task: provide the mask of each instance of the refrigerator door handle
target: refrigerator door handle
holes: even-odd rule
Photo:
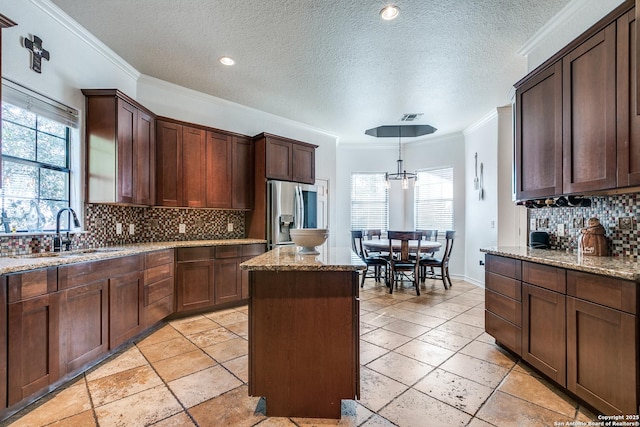
[[[295,228],[302,229],[304,224],[303,222],[304,218],[304,203],[300,186],[296,186],[295,191],[296,209]]]

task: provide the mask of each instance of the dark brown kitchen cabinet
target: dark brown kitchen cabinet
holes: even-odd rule
[[[53,384],[60,376],[59,318],[60,314],[60,300],[57,291],[56,268],[49,268],[8,275],[7,280],[8,295],[7,300],[8,337],[7,346],[7,405],[12,405]]]
[[[143,329],[145,325],[144,316],[144,271],[140,270],[117,276],[109,279],[109,342],[110,348],[115,348],[129,339],[139,334]]]
[[[119,203],[139,205],[155,205],[155,115],[116,89],[82,89],[83,93],[86,97],[86,134],[87,148],[86,152],[88,201],[94,203]]]
[[[254,164],[254,143],[250,138],[244,137],[234,136],[232,146],[232,195],[231,208],[238,209],[251,209],[253,205]]]
[[[520,356],[522,349],[522,304],[521,261],[487,254],[485,258],[485,326],[487,333],[493,336],[497,342]]]
[[[108,328],[109,324],[109,280],[105,278],[82,283],[74,284],[69,288],[60,291],[61,307],[61,326],[60,330],[61,354],[61,369],[64,374],[74,373],[106,354],[109,348]]]
[[[176,207],[206,207],[205,197],[206,169],[206,132],[201,129],[164,120],[157,120],[157,166],[156,183],[157,193],[156,200],[158,205]]]
[[[567,364],[567,388],[576,395],[605,413],[610,414],[628,414],[637,413],[638,393],[638,361],[637,284],[631,281],[609,278],[581,272],[568,271],[567,276]]]
[[[233,164],[232,155],[232,136],[222,133],[208,131],[206,134],[206,155],[205,159],[206,165],[206,206],[216,208],[230,208],[232,204],[232,196],[233,192],[232,185],[232,168]]]
[[[215,247],[193,247],[191,248],[178,248],[176,252],[177,259],[176,272],[176,312],[180,312],[208,308],[215,306],[214,293],[214,264],[213,260],[215,251]]]
[[[531,199],[556,194],[562,194],[562,61],[557,62],[519,87],[516,92],[516,140],[515,153],[516,199]]]
[[[274,135],[263,133],[253,138],[260,142],[256,145],[265,150],[265,171],[267,179],[290,181],[313,184],[315,183],[315,153],[316,145],[306,143]]]
[[[242,245],[242,262],[248,261],[254,257],[263,253],[266,251],[266,244],[251,244],[249,245]],[[241,299],[248,299],[250,295],[249,290],[249,270],[240,270],[241,290]]]
[[[616,187],[617,148],[616,137],[616,26],[614,22],[587,40],[563,58],[563,192],[570,193],[596,191]]]
[[[215,246],[214,277],[214,300],[215,304],[222,304],[228,302],[237,301],[241,299],[241,278],[239,265],[242,261],[242,247],[238,245]]]
[[[5,16],[0,13],[0,73],[1,75],[2,63],[2,56],[1,52],[2,38],[2,29],[10,27],[17,25],[17,24]],[[0,113],[0,152],[2,152],[1,121],[1,110]],[[3,403],[1,392],[0,395],[0,408],[2,408]],[[2,176],[2,162],[0,162],[0,176]],[[2,186],[2,180],[0,180],[0,189]],[[0,86],[0,100],[1,98],[1,84]]]
[[[635,186],[640,185],[640,117],[638,108],[637,73],[637,53],[635,8],[620,17],[617,22],[617,105],[618,113],[617,130],[618,136],[617,157],[618,161],[617,172],[618,187]]]
[[[7,407],[7,332],[8,334],[7,325],[7,301],[6,276],[0,276],[0,355],[0,412]]]
[[[144,315],[146,327],[154,325],[174,312],[174,272],[175,266],[173,249],[168,249],[145,254],[144,291]]]

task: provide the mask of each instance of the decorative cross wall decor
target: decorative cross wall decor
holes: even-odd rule
[[[49,60],[50,58],[49,52],[42,47],[42,40],[37,36],[33,34],[33,41],[26,38],[24,40],[24,47],[31,51],[32,55],[31,56],[32,60],[31,69],[37,73],[41,73],[41,64],[42,58]]]

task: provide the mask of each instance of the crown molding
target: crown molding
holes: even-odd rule
[[[135,80],[141,76],[140,72],[133,67],[97,38],[49,0],[30,0],[30,2],[74,35],[107,59],[129,76]]]
[[[463,133],[466,137],[468,134],[473,132],[498,116],[497,109],[493,109],[479,120],[463,130]]]
[[[544,40],[551,36],[553,32],[564,25],[578,14],[579,11],[585,7],[588,0],[572,0],[533,35],[516,53],[525,57],[539,44]]]

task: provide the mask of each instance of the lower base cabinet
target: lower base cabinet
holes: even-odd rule
[[[143,271],[135,271],[130,273],[109,279],[109,342],[110,348],[115,348],[129,339],[139,334],[143,329],[145,325],[144,319],[143,294],[144,275]]]

